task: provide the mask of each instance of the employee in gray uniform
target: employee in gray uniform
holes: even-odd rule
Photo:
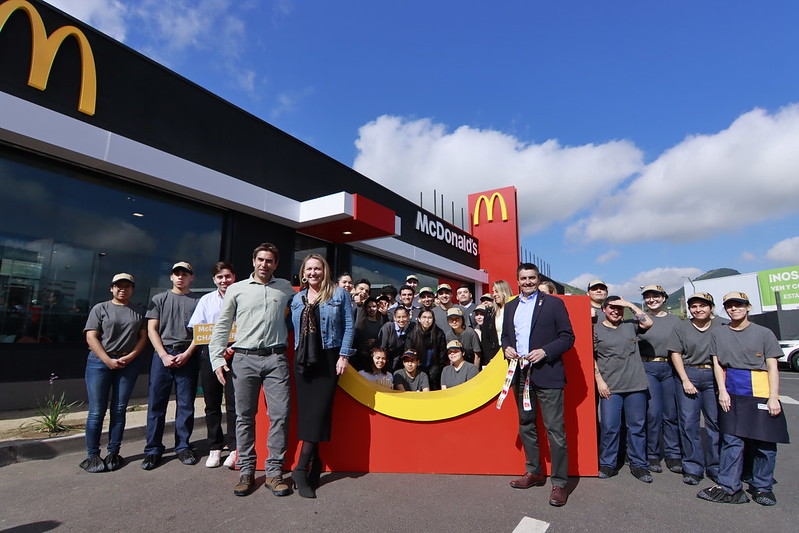
[[[171,290],[155,295],[146,314],[148,335],[155,351],[151,363],[146,436],[145,456],[141,466],[143,470],[152,470],[158,466],[164,452],[163,437],[167,407],[173,384],[175,388],[176,404],[175,435],[175,452],[182,464],[191,465],[197,464],[197,458],[189,443],[194,424],[194,409],[199,371],[199,359],[193,356],[192,336],[187,326],[200,296],[189,291],[194,277],[192,267],[187,261],[173,264],[170,277],[173,286]]]
[[[674,377],[679,416],[679,428],[682,452],[681,466],[683,475],[683,482],[689,485],[697,485],[705,475],[714,480],[718,479],[720,440],[718,422],[717,390],[710,351],[711,333],[717,328],[722,326],[722,319],[714,316],[714,300],[712,295],[706,292],[699,292],[690,296],[687,302],[692,318],[681,322],[676,326],[669,342],[669,348],[675,373]],[[703,443],[701,432],[701,417],[703,417],[706,436]]]
[[[678,317],[665,311],[665,303],[668,295],[661,285],[647,285],[642,290],[642,296],[647,309],[647,313],[653,323],[652,327],[639,335],[639,348],[649,385],[649,398],[647,406],[647,455],[650,472],[662,472],[661,457],[665,457],[667,468],[675,472],[681,472],[679,431],[673,372],[668,345],[675,327],[680,321]],[[663,449],[661,454],[661,441]]]
[[[630,473],[642,482],[649,483],[653,481],[646,458],[646,408],[648,384],[636,341],[638,335],[652,326],[652,319],[636,306],[618,296],[609,296],[603,304],[604,320],[594,325],[595,382],[600,398],[600,433],[599,478],[607,478],[617,474],[617,463],[623,413],[626,421]],[[625,308],[631,309],[638,322],[627,322],[623,320]]]
[[[86,426],[87,457],[79,466],[86,471],[92,473],[118,470],[125,460],[119,454],[125,426],[127,405],[139,373],[140,363],[138,357],[146,345],[147,337],[144,316],[145,308],[129,303],[136,283],[134,277],[127,273],[119,273],[113,277],[111,287],[112,299],[95,305],[90,312],[84,330],[90,350],[87,361],[85,377],[89,404]],[[100,456],[100,441],[105,413],[110,406],[110,417],[108,444],[108,453],[104,461]]]

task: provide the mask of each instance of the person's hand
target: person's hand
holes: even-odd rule
[[[169,368],[174,368],[176,367],[175,362],[175,356],[172,355],[168,353],[167,352],[164,356],[160,356],[160,358],[164,367]]]
[[[730,410],[731,402],[730,394],[726,391],[720,391],[719,394],[718,400],[721,407],[724,412],[728,412]]]
[[[684,388],[684,392],[689,395],[696,395],[698,391],[694,385],[690,380],[687,380],[682,382],[683,388]]]
[[[115,370],[120,369],[125,367],[125,363],[120,359],[109,358],[109,360],[105,363],[107,367],[111,370]]]
[[[235,350],[231,347],[227,347],[224,352],[224,356],[226,360],[230,360],[234,355],[235,354]]]
[[[602,380],[598,380],[596,384],[598,392],[601,397],[605,399],[609,399],[611,394],[610,390],[606,383]]]
[[[336,364],[336,371],[337,375],[341,375],[346,371],[347,367],[349,364],[348,358],[344,357],[345,356],[340,356]]]
[[[773,418],[779,415],[781,411],[781,405],[778,399],[774,398],[769,398],[767,404],[769,413]]]
[[[535,364],[545,359],[546,359],[546,353],[542,348],[532,350],[527,356],[526,359],[532,363]]]
[[[504,351],[504,355],[506,359],[511,360],[515,360],[519,358],[519,356],[516,351],[515,348],[508,346]]]
[[[216,376],[218,380],[223,386],[226,385],[226,381],[225,374],[227,372],[229,372],[230,368],[226,365],[222,365],[224,366],[219,367],[214,371]]]
[[[188,361],[191,355],[184,351],[174,356],[174,365],[176,368],[180,368],[184,366]]]
[[[592,318],[596,318],[597,316],[597,310],[595,307],[591,306],[591,316]]]

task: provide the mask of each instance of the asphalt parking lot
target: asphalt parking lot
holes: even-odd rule
[[[737,506],[704,502],[696,498],[697,489],[711,485],[705,480],[698,488],[682,484],[681,476],[667,472],[657,474],[651,486],[638,481],[626,470],[612,479],[574,478],[570,480],[570,499],[566,507],[556,508],[547,505],[549,488],[511,489],[508,477],[436,475],[325,473],[316,501],[294,495],[279,499],[263,488],[260,476],[257,491],[245,498],[236,497],[231,493],[238,475],[226,469],[208,469],[202,465],[184,466],[167,454],[165,464],[150,473],[140,470],[142,441],[126,442],[122,452],[135,453],[126,467],[114,473],[87,474],[78,468],[83,452],[61,454],[51,459],[21,462],[0,468],[4,506],[0,514],[0,532],[87,531],[287,531],[291,530],[342,531],[539,532],[548,526],[547,532],[594,531],[722,532],[737,531],[779,533],[796,531],[799,500],[799,462],[796,457],[796,443],[779,447],[775,492],[779,501],[776,507],[764,508],[752,502]],[[782,372],[781,392],[790,430],[795,437],[799,422],[799,373]]]

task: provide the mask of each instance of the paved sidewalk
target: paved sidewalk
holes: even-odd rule
[[[85,436],[82,430],[63,436],[49,436],[45,433],[37,434],[33,431],[38,415],[35,409],[0,412],[0,467],[23,461],[53,458],[61,454],[85,450]],[[145,434],[147,411],[146,399],[132,399],[129,405],[126,422],[125,441],[132,441],[143,438]],[[195,438],[204,437],[204,399],[199,395],[195,401]],[[64,421],[68,425],[84,425],[89,407],[85,404],[66,416]],[[167,410],[165,436],[170,435],[174,426],[176,403],[172,399]],[[109,417],[106,412],[101,448],[107,443],[107,434]]]

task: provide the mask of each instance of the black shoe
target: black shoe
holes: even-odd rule
[[[649,458],[649,471],[652,472],[657,473],[661,473],[663,470],[660,463],[660,459],[655,458],[651,458],[650,460]]]
[[[181,451],[177,453],[177,457],[180,462],[185,465],[194,465],[198,463],[198,459],[192,449],[188,448]]]
[[[764,506],[771,506],[776,505],[777,501],[775,496],[772,491],[759,491],[755,490],[753,496],[753,500],[757,503]]]
[[[101,457],[97,456],[87,458],[78,465],[84,470],[89,473],[98,473],[103,472],[107,470],[106,464]]]
[[[618,470],[605,466],[600,467],[598,477],[601,479],[606,479],[614,476],[618,474]]]
[[[645,483],[652,483],[654,479],[650,473],[646,468],[636,467],[630,466],[630,470],[631,474],[639,480]]]
[[[312,488],[308,480],[308,471],[304,469],[296,469],[292,472],[291,477],[300,496],[306,498],[316,498],[315,490]]]
[[[316,457],[311,462],[310,467],[308,471],[308,482],[312,489],[316,490],[319,487],[322,469],[322,464],[320,458]]]
[[[117,453],[109,453],[105,460],[106,465],[109,471],[115,471],[119,469],[123,466],[125,461],[124,458]]]
[[[698,485],[702,478],[703,477],[691,474],[684,474],[682,482],[688,485],[694,485],[692,486]]]
[[[676,458],[665,458],[666,467],[672,472],[677,473],[682,473],[683,471],[681,460]]]
[[[738,490],[736,493],[732,494],[727,493],[721,486],[716,485],[701,491],[697,494],[698,498],[708,501],[719,503],[742,504],[747,503],[749,499],[743,490]]]
[[[161,454],[147,454],[141,464],[141,468],[148,471],[156,468],[159,466],[161,459]]]

